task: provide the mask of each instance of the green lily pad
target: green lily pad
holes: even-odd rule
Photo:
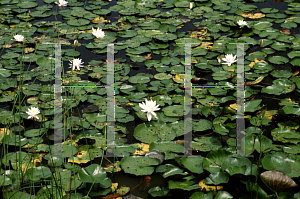
[[[218,191],[217,196],[216,194],[215,199],[230,199],[234,197],[229,193],[226,191]]]
[[[138,176],[145,175],[150,175],[154,172],[155,168],[152,166],[160,164],[159,163],[158,161],[152,158],[140,156],[127,156],[129,157],[124,157],[121,161],[121,166],[125,173],[128,173],[133,174]]]
[[[205,192],[201,192],[197,191],[199,192],[194,192],[190,197],[190,199],[213,199],[213,192],[203,193]]]
[[[72,175],[72,174],[71,170],[64,169],[60,171],[55,171],[57,172],[53,173],[54,179],[51,181],[52,185],[55,185],[55,182],[58,182],[63,189],[65,191],[69,191],[77,189],[82,183],[77,177],[76,175],[75,179]]]
[[[291,77],[293,73],[289,72],[291,71],[283,70],[275,70],[271,72],[271,75],[277,78],[287,78]]]
[[[163,172],[162,176],[165,178],[169,178],[168,177],[176,175],[180,175],[185,176],[189,174],[187,172],[183,172],[183,170],[178,167],[177,167],[173,165],[168,164],[166,165],[161,165],[156,168],[156,172]]]
[[[222,143],[220,139],[215,137],[203,137],[201,138],[194,138],[195,142],[191,142],[190,146],[191,144],[192,149],[195,149],[201,151],[209,151],[216,150],[222,147]]]
[[[136,84],[144,84],[150,82],[150,78],[146,76],[133,76],[131,77],[130,77],[128,81],[131,83]]]
[[[32,181],[39,181],[40,179],[44,179],[49,178],[52,174],[51,170],[47,167],[41,166],[34,168],[29,168],[26,172],[27,177]]]
[[[212,74],[213,79],[216,80],[225,80],[233,77],[235,74],[234,72],[224,71],[218,71],[220,72],[216,72]]]
[[[83,168],[78,172],[78,176],[80,181],[88,183],[104,183],[102,182],[106,180],[106,172],[100,165],[96,164],[91,164],[90,166]]]
[[[298,145],[287,145],[283,147],[283,151],[290,154],[296,154],[300,153],[300,144],[296,144]]]
[[[60,190],[60,189],[55,186],[50,185],[46,185],[44,186],[38,191],[36,195],[38,199],[39,198],[51,198],[49,197],[56,198],[60,198],[61,196],[61,194],[65,194],[65,192]]]
[[[6,186],[12,184],[12,181],[8,176],[4,175],[0,175],[0,186]]]
[[[254,177],[257,173],[257,167],[254,163],[251,170],[251,162],[249,159],[241,157],[236,157],[238,158],[232,158],[224,160],[221,166],[223,170],[224,170],[232,176],[232,175],[237,174],[250,175],[254,175]],[[252,169],[252,173],[251,171]]]
[[[185,180],[177,181],[169,180],[168,183],[168,188],[171,189],[180,189],[188,191],[201,188],[199,185],[200,184],[194,184],[194,182],[190,180]]]
[[[255,112],[255,111],[260,109],[261,107],[259,105],[262,101],[262,99],[256,99],[249,101],[245,102],[245,112]]]
[[[172,159],[173,159],[176,153],[184,153],[184,146],[181,145],[175,142],[169,141],[154,141],[156,142],[152,142],[149,147],[149,150],[153,150],[155,149],[161,152],[161,153],[165,153],[165,160]]]
[[[222,171],[218,172],[212,173],[205,179],[205,184],[210,184],[217,185],[223,183],[227,183],[229,181],[229,177],[228,174]]]
[[[204,158],[203,163],[203,168],[211,173],[219,172],[221,168],[221,164],[227,159],[230,158],[229,155],[233,155],[234,154],[230,152],[223,149],[217,149],[219,150],[211,151],[211,152],[207,154],[206,158]]]
[[[151,187],[153,188],[149,189],[148,193],[153,197],[171,196],[171,190],[167,188],[169,187],[161,187],[157,186],[155,187]]]
[[[280,141],[284,143],[289,143],[298,144],[296,143],[300,142],[300,134],[296,131],[291,129],[287,129],[282,127],[278,128],[276,128],[271,131],[271,135],[273,136],[273,140],[276,141]]]
[[[140,124],[134,129],[134,133],[133,135],[136,139],[141,141],[142,142],[150,144],[151,143],[159,139],[162,140],[172,140],[176,137],[176,133],[174,129],[172,128],[167,124],[163,122],[159,121],[160,122],[153,122],[145,124]]]
[[[276,13],[280,10],[273,8],[263,8],[259,10],[263,13]]]
[[[175,115],[175,117],[184,116],[184,106],[182,105],[171,105],[173,106],[168,106],[163,108],[162,110],[165,115],[170,117],[174,117]],[[191,111],[190,110],[188,106],[187,108],[187,112]]]
[[[216,117],[218,116],[223,109],[222,107],[214,106],[205,106],[201,109],[201,113],[207,117],[209,116],[207,115],[212,115]]]
[[[205,119],[201,119],[197,122],[193,122],[193,130],[196,131],[204,131],[208,130],[212,128],[212,123],[208,120]]]
[[[0,79],[4,79],[10,76],[11,76],[11,72],[8,70],[1,68],[0,69]]]
[[[276,64],[285,64],[289,62],[289,59],[286,58],[282,56],[272,56],[274,57],[269,57],[268,59],[271,63]]]
[[[27,131],[23,134],[27,137],[33,137],[41,135],[45,132],[45,129],[32,129]]]
[[[267,170],[273,171],[277,171],[281,172],[285,174],[289,174],[291,171],[291,166],[288,161],[286,161],[285,157],[279,154],[273,154],[271,155],[267,155],[263,157],[262,162],[263,168]]]
[[[2,141],[4,145],[5,144],[16,146],[22,146],[28,143],[28,142],[27,138],[23,138],[22,136],[18,135],[8,134],[10,135],[5,136]]]
[[[265,21],[260,21],[252,26],[254,27],[252,28],[259,30],[263,30],[267,28],[272,26],[273,24],[271,22]]]
[[[203,173],[203,167],[202,165],[203,161],[203,157],[182,157],[181,160],[181,164],[190,171],[194,173],[200,174]]]
[[[159,73],[155,75],[154,74],[154,78],[159,80],[170,79],[172,78],[172,75],[164,73]]]
[[[290,52],[287,54],[289,58],[293,59],[295,57],[300,57],[300,51],[294,51]]]
[[[38,198],[34,195],[31,195],[25,192],[17,191],[13,191],[9,192],[5,192],[3,195],[4,198],[15,199],[21,199],[19,198],[26,199],[34,199]]]

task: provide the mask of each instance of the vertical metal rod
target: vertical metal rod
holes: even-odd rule
[[[114,44],[108,44],[107,49],[107,130],[106,134],[107,138],[107,146],[106,157],[114,157],[115,151],[115,137],[114,133],[115,125],[115,107],[114,86]]]
[[[184,94],[185,92],[184,99],[184,142],[185,152],[184,156],[189,156],[193,153],[192,152],[190,145],[192,141],[192,114],[191,97],[192,93],[191,82],[191,43],[186,43],[185,46],[185,71],[184,88],[185,86]]]
[[[54,107],[54,153],[53,155],[58,156],[62,156],[62,142],[63,138],[62,129],[62,110],[61,91],[61,74],[62,70],[61,65],[61,44],[57,43],[55,45],[55,81],[54,90],[55,94]]]
[[[244,44],[242,43],[237,43],[237,109],[236,124],[236,128],[237,134],[236,143],[237,155],[240,156],[244,156],[245,154],[245,146],[242,140],[245,136],[245,129],[244,110],[245,90],[244,69]]]

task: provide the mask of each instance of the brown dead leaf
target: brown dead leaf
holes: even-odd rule
[[[291,34],[290,30],[286,28],[283,28],[279,31],[282,33],[286,35],[287,35]]]

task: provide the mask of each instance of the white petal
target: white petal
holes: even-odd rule
[[[151,113],[148,112],[147,115],[148,121],[150,121],[152,116],[151,117]]]
[[[151,112],[156,119],[158,119],[156,113],[155,112]]]

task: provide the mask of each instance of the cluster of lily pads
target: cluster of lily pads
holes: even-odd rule
[[[300,194],[297,190],[300,174],[299,100],[294,98],[298,93],[300,86],[299,69],[300,55],[299,34],[290,35],[298,25],[300,3],[288,1],[288,8],[282,14],[275,8],[259,8],[251,3],[226,0],[177,1],[129,0],[116,2],[112,7],[109,1],[49,0],[39,1],[44,4],[40,7],[35,0],[1,0],[0,5],[0,43],[2,47],[0,67],[0,134],[1,154],[0,187],[4,198],[106,198],[121,197],[126,198],[132,188],[111,180],[107,174],[111,173],[132,176],[150,176],[157,172],[165,181],[165,186],[150,186],[148,192],[153,197],[175,197],[179,190],[189,198],[232,198],[236,197],[251,198],[299,198]],[[106,124],[107,112],[107,88],[98,86],[107,84],[108,62],[106,58],[109,43],[114,43],[114,92],[115,96],[114,162],[107,166],[94,163],[111,150],[107,145]],[[242,140],[245,157],[236,157],[236,110],[240,107],[236,102],[237,43],[244,42],[245,60],[245,110],[246,134]],[[192,91],[192,127],[193,140],[189,146],[195,156],[178,157],[185,153],[184,103],[185,52],[185,43],[191,43]],[[62,100],[55,99],[55,91],[53,83],[55,64],[54,60],[55,48],[51,43],[62,43],[62,64],[70,62],[71,71],[63,70],[61,77],[62,85]],[[54,153],[59,146],[55,141],[54,126],[61,126],[63,135],[61,156]],[[55,115],[57,101],[62,102],[63,122],[56,125]],[[271,110],[264,105],[269,97],[278,98],[278,108]],[[92,61],[79,52],[80,47],[97,55]],[[133,135],[138,143],[128,143],[128,137]],[[53,14],[63,20],[48,21]],[[129,123],[135,123],[134,131],[129,131]],[[273,28],[273,24],[280,24],[280,30]],[[123,52],[128,60],[117,55]],[[111,16],[117,16],[115,22]],[[162,59],[153,59],[154,55]],[[260,93],[263,99],[257,98]]]

